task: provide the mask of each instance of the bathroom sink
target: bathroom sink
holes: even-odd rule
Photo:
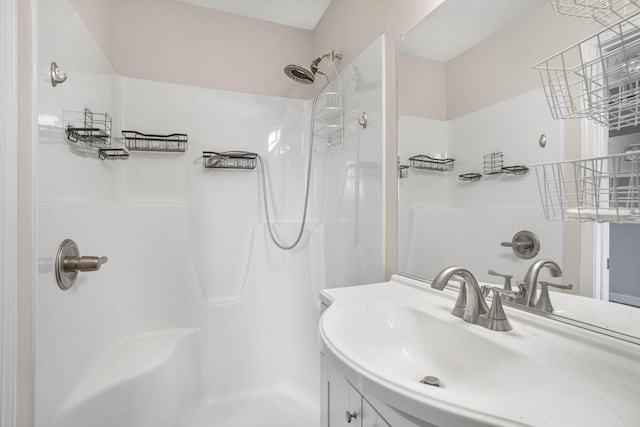
[[[439,386],[461,393],[474,393],[480,390],[497,386],[502,375],[518,376],[522,380],[531,379],[531,372],[517,369],[522,364],[531,362],[522,354],[511,350],[507,346],[484,339],[469,328],[454,321],[446,308],[441,307],[433,314],[412,305],[383,301],[337,305],[323,320],[323,330],[330,334],[332,343],[339,348],[348,349],[350,359],[362,366],[387,377],[393,377],[415,385],[418,389],[425,387],[418,382],[426,376],[436,376],[439,380]],[[498,365],[497,360],[504,360]]]
[[[640,394],[640,349],[637,345],[558,323],[518,310],[506,309],[514,329],[508,332],[493,331],[466,322],[449,314],[457,296],[454,292],[433,290],[424,283],[395,275],[390,282],[347,288],[331,289],[323,292],[324,301],[331,304],[320,320],[320,333],[323,352],[342,374],[362,392],[382,401],[402,413],[431,424],[465,426],[571,425],[590,426],[634,426],[640,418],[640,407],[634,399]],[[426,376],[438,378],[440,387],[419,382]]]

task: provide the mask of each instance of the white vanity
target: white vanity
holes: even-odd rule
[[[396,275],[388,282],[354,287],[325,290],[321,294],[324,311],[319,326],[322,354],[322,426],[457,426],[637,426],[640,422],[640,345],[509,307],[504,308],[514,329],[506,332],[493,331],[451,315],[457,296],[457,289],[434,290],[425,282]],[[439,382],[439,386],[422,383],[424,377],[436,377],[424,382]],[[584,299],[578,297],[575,304],[582,304]],[[609,319],[614,323],[621,319]]]

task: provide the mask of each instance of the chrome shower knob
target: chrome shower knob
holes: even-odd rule
[[[58,286],[63,290],[67,290],[75,284],[79,271],[85,272],[96,271],[100,269],[102,265],[109,260],[106,256],[101,257],[91,256],[80,256],[77,244],[72,239],[66,239],[60,245],[56,256],[55,265],[55,273]]]

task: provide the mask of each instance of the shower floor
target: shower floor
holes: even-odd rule
[[[318,406],[298,399],[288,394],[276,391],[267,393],[256,394],[241,396],[223,400],[206,400],[191,413],[184,427],[288,427],[295,424],[300,425],[300,420],[304,420],[305,427],[318,427],[320,423],[320,412]]]

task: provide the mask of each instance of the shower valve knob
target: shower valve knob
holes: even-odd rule
[[[108,261],[108,257],[84,256],[80,256],[77,244],[72,239],[65,239],[59,247],[55,261],[55,274],[58,285],[62,290],[67,290],[76,283],[79,272],[85,272],[96,271],[100,269],[102,265]]]
[[[81,271],[85,272],[92,271],[96,271],[100,269],[102,265],[108,261],[108,258],[105,256],[101,257],[89,256],[71,256],[63,258],[63,268],[65,272]]]

